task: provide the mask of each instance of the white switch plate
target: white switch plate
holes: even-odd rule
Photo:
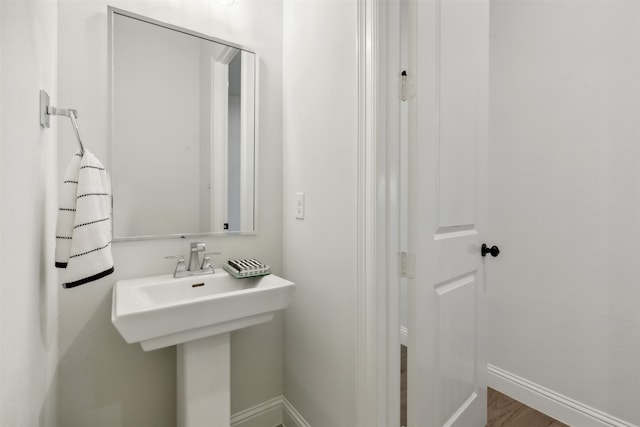
[[[298,192],[300,193],[296,193],[296,213],[295,218],[298,219],[304,219],[305,209],[305,204],[304,193],[302,192]]]

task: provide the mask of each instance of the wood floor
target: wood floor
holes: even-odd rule
[[[487,400],[487,427],[570,427],[515,400],[499,392],[489,388]],[[401,426],[407,426],[407,348],[401,345]]]
[[[488,418],[487,427],[570,427],[565,424],[558,421],[527,406],[495,390],[488,388]]]
[[[407,347],[401,344],[401,409],[401,427],[407,425]]]

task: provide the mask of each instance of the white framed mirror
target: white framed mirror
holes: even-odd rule
[[[257,148],[256,127],[257,59],[254,53],[231,43],[115,8],[109,7],[109,48],[111,119],[111,166],[113,197],[113,239],[119,240],[194,236],[215,233],[256,233],[256,160]]]

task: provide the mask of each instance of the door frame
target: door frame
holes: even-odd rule
[[[398,258],[400,233],[399,184],[400,136],[400,0],[358,0],[357,15],[358,94],[357,251],[357,353],[355,370],[356,374],[356,426],[361,427],[391,427],[400,425],[400,312],[399,289],[400,275]]]
[[[401,159],[400,126],[401,84],[401,0],[358,0],[358,29],[357,36],[358,68],[358,137],[357,290],[357,343],[356,426],[361,427],[392,427],[400,425],[400,270],[399,253],[404,249],[400,247]]]

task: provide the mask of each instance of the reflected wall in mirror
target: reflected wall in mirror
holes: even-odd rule
[[[115,239],[164,237],[223,232],[255,232],[255,166],[256,162],[255,117],[256,62],[255,54],[231,44],[110,7],[111,116],[112,120],[111,147],[112,155],[111,162],[113,194],[113,234]]]

